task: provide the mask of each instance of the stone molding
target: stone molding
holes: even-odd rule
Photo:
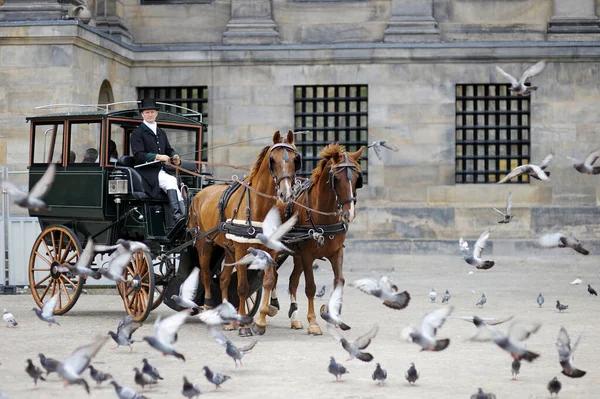
[[[272,18],[272,7],[271,0],[232,0],[231,7],[231,12],[232,18],[226,26],[226,30],[223,34],[223,44],[270,44],[279,43],[279,33],[277,29],[277,25]]]
[[[440,34],[437,21],[433,16],[433,7],[432,0],[393,0],[392,5],[392,16],[384,33],[384,42],[409,42],[436,41],[440,40]]]

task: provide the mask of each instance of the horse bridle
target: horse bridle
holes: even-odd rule
[[[356,202],[357,198],[355,192],[355,196],[350,197],[344,200],[340,200],[340,197],[335,186],[335,175],[345,170],[347,174],[348,181],[351,183],[354,177],[352,171],[356,171],[358,173],[357,182],[355,188],[357,189],[362,187],[362,174],[358,167],[348,159],[348,154],[344,152],[344,156],[345,158],[344,162],[340,163],[336,165],[332,165],[329,172],[329,176],[330,188],[335,194],[338,206],[340,209],[346,204],[353,201]]]
[[[274,182],[277,187],[285,179],[290,179],[293,185],[295,179],[295,175],[301,167],[301,156],[296,149],[291,145],[287,143],[275,143],[271,148],[269,156],[269,171]],[[279,177],[275,176],[271,165],[272,165],[273,160],[271,155],[274,150],[280,148],[284,150],[283,157],[284,162],[289,162],[289,157],[288,150],[295,154],[294,167],[295,167],[293,176],[287,173]]]

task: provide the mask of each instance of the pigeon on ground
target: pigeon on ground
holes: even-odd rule
[[[185,362],[185,357],[174,349],[172,345],[177,341],[177,332],[184,323],[190,311],[186,309],[164,319],[159,316],[154,324],[154,336],[147,336],[143,338],[150,346],[163,353],[163,355],[171,355]]]
[[[54,181],[56,166],[54,163],[50,164],[45,172],[39,180],[28,193],[21,191],[13,182],[6,180],[0,181],[0,188],[8,193],[13,199],[13,203],[21,207],[36,211],[49,209],[46,204],[42,199],[47,193]]]
[[[163,378],[155,367],[149,364],[148,360],[145,358],[141,360],[143,364],[142,373],[146,374],[156,381],[165,379]]]
[[[200,270],[198,267],[194,267],[190,274],[180,286],[179,295],[172,295],[171,298],[177,305],[183,308],[196,309],[200,307],[193,301],[196,297],[198,288],[199,280],[199,276]]]
[[[501,211],[493,206],[492,208],[502,216],[502,220],[498,221],[498,223],[505,224],[509,223],[514,216],[514,215],[511,214],[512,202],[512,196],[511,192],[509,192],[507,200],[506,212]]]
[[[150,257],[151,253],[149,247],[142,242],[119,239],[115,245],[108,246],[100,245],[95,245],[95,252],[100,253],[112,252],[109,259],[107,266],[100,269],[97,271],[104,277],[114,281],[123,282],[127,282],[123,276],[125,267],[131,262],[132,255],[136,252],[145,252]]]
[[[523,359],[530,362],[536,359],[540,355],[527,350],[522,341],[526,340],[530,335],[538,331],[541,326],[541,323],[528,322],[522,321],[513,322],[508,330],[508,334],[505,335],[481,319],[475,316],[474,323],[477,327],[479,331],[469,340],[479,342],[492,341],[502,349],[506,351],[511,355],[513,359]]]
[[[573,249],[578,252],[584,255],[588,255],[589,251],[585,249],[580,241],[572,234],[567,235],[560,233],[554,233],[548,234],[540,238],[538,242],[542,246],[548,248],[564,248],[568,247]]]
[[[568,309],[568,305],[565,305],[560,303],[558,299],[556,302],[556,309],[560,311],[558,312],[561,312],[567,309]]]
[[[219,344],[225,347],[227,355],[234,359],[236,369],[238,367],[237,362],[239,361],[241,366],[243,366],[242,361],[242,357],[253,349],[257,342],[257,340],[253,340],[249,343],[245,345],[237,347],[228,339],[225,336],[216,326],[209,326],[208,330],[210,334],[215,340]]]
[[[557,377],[555,377],[548,383],[547,388],[548,390],[551,395],[551,399],[555,393],[556,394],[556,398],[562,387],[562,385],[560,381],[558,381]]]
[[[361,291],[383,300],[384,305],[390,308],[400,310],[405,308],[409,304],[411,297],[407,291],[399,292],[397,286],[391,283],[388,277],[384,276],[379,279],[380,280],[369,278],[359,279],[348,285],[358,288]]]
[[[471,394],[471,399],[496,399],[496,398],[495,394],[491,393],[484,393],[482,388],[478,388],[478,392],[472,395]]]
[[[57,374],[57,369],[60,363],[60,362],[54,359],[50,358],[46,358],[44,354],[41,353],[37,355],[40,357],[40,362],[42,366],[46,371],[46,377],[51,373],[56,372]]]
[[[553,157],[552,154],[548,154],[539,166],[534,164],[527,164],[519,166],[514,169],[498,182],[499,185],[506,182],[523,174],[526,174],[538,180],[547,181],[549,180],[550,172],[545,170]]]
[[[512,363],[511,366],[512,376],[512,380],[517,380],[517,375],[519,374],[520,370],[521,364],[520,360],[515,358]]]
[[[482,307],[487,303],[487,299],[485,295],[485,292],[483,292],[481,297],[478,300],[476,304],[476,306],[478,306]]]
[[[560,328],[556,344],[559,355],[559,361],[562,368],[562,374],[568,377],[575,378],[582,378],[586,373],[586,371],[577,369],[573,364],[573,358],[581,337],[580,335],[574,345],[571,348],[571,342],[565,327]]]
[[[315,295],[316,298],[321,298],[325,295],[326,291],[326,287],[324,284],[321,288]]]
[[[190,382],[188,380],[186,376],[184,376],[183,379],[182,395],[187,398],[196,398],[202,393],[197,385]]]
[[[327,305],[321,306],[320,311],[320,317],[328,323],[340,328],[344,331],[350,330],[350,326],[346,325],[341,318],[342,303],[343,295],[343,285],[339,282],[335,287],[331,294]]]
[[[148,398],[138,393],[133,389],[128,387],[121,386],[114,380],[110,382],[114,387],[119,399],[148,399]]]
[[[132,352],[132,345],[135,342],[132,338],[132,334],[138,329],[142,326],[142,323],[134,321],[134,317],[131,315],[127,315],[119,324],[117,330],[117,334],[110,330],[108,333],[117,344],[118,345],[110,350],[114,350],[121,346],[130,346],[130,352]]]
[[[415,343],[421,346],[423,351],[440,351],[446,349],[450,343],[450,339],[444,339],[436,340],[436,335],[438,331],[443,325],[455,307],[451,306],[448,306],[439,308],[429,313],[425,314],[421,320],[420,328],[415,327],[412,325],[406,327],[401,331],[401,335],[404,340]]]
[[[251,325],[254,319],[250,316],[244,316],[240,315],[232,304],[228,302],[224,302],[212,309],[205,310],[198,316],[201,321],[209,326],[214,326],[232,323],[232,322],[243,325]]]
[[[399,150],[399,147],[387,140],[377,140],[368,146],[368,148],[373,148],[374,152],[380,161],[382,159],[381,154],[382,147],[383,148],[396,152],[400,151]]]
[[[96,369],[91,365],[89,365],[88,368],[90,371],[90,375],[93,380],[96,381],[96,387],[100,387],[101,383],[105,381],[111,380],[113,378],[111,374],[102,372]]]
[[[3,312],[3,320],[6,325],[6,327],[16,327],[18,324],[16,320],[12,314],[7,311],[7,309],[4,309]]]
[[[134,378],[135,383],[138,385],[142,386],[142,390],[144,390],[146,385],[149,385],[151,389],[153,384],[157,384],[157,380],[139,370],[140,369],[136,367],[132,369],[135,373]]]
[[[419,377],[419,374],[416,368],[414,363],[410,362],[410,367],[405,373],[405,377],[409,384],[415,384]]]
[[[328,371],[329,373],[334,375],[335,377],[335,382],[340,381],[341,376],[344,374],[349,373],[345,367],[341,364],[337,363],[336,362],[333,356],[330,357],[330,362],[328,367]]]
[[[448,289],[447,288],[445,294],[444,294],[442,299],[442,303],[449,303],[449,301],[451,298],[451,296]]]
[[[539,294],[537,298],[537,302],[540,308],[541,308],[545,300],[542,294],[543,293],[539,293]]]
[[[584,174],[592,175],[600,174],[600,166],[593,166],[594,164],[600,156],[600,149],[597,149],[588,154],[584,161],[571,157],[567,156],[567,158],[575,162],[573,166],[578,172]]]
[[[459,246],[464,260],[469,264],[476,267],[478,269],[482,269],[486,270],[492,268],[496,262],[489,260],[485,260],[481,259],[482,252],[486,245],[487,241],[489,238],[489,230],[485,230],[480,236],[477,240],[472,251],[470,249],[467,241],[466,241],[461,237],[459,240]]]
[[[437,293],[433,287],[429,293],[429,298],[432,303],[435,302],[435,301],[437,297]]]
[[[32,359],[27,359],[27,366],[25,370],[30,377],[34,380],[34,385],[37,386],[37,382],[39,378],[43,381],[47,381],[46,380],[43,376],[43,372],[39,367],[35,366],[31,360]]]
[[[205,376],[209,382],[210,382],[215,385],[215,391],[225,382],[231,378],[230,376],[212,372],[208,366],[203,366]]]
[[[32,308],[32,311],[34,311],[39,319],[46,322],[50,325],[55,324],[60,325],[53,317],[55,309],[58,303],[60,292],[57,292],[50,300],[43,305],[42,310],[36,308]]]
[[[598,296],[597,292],[596,291],[594,288],[592,288],[590,284],[588,284],[588,288],[587,289],[589,294],[592,295]]]
[[[511,86],[509,90],[520,96],[524,96],[528,95],[533,91],[537,90],[537,86],[532,86],[527,84],[528,80],[542,72],[545,67],[545,61],[542,60],[535,64],[529,67],[518,80],[511,75],[506,72],[500,67],[496,66],[496,70],[509,80]]]
[[[65,263],[57,267],[57,271],[63,273],[69,273],[73,276],[81,276],[85,278],[89,276],[95,279],[100,279],[103,275],[98,271],[92,270],[90,267],[95,255],[94,248],[95,246],[92,238],[89,238],[86,246],[80,257],[75,265],[72,265],[68,263]]]
[[[251,247],[246,251],[249,253],[236,262],[222,265],[228,267],[243,264],[249,264],[248,270],[265,270],[269,266],[273,265],[274,267],[278,263],[274,261],[272,257],[268,252]]]
[[[98,352],[108,339],[108,337],[97,337],[92,343],[78,348],[67,357],[64,361],[60,363],[57,369],[58,373],[64,380],[66,384],[81,384],[89,395],[89,386],[86,380],[80,377],[81,373],[88,367],[92,359]]]
[[[365,362],[370,362],[373,358],[372,354],[365,352],[361,352],[361,350],[367,348],[378,332],[378,325],[374,325],[371,330],[353,341],[349,341],[340,335],[337,330],[329,325],[327,325],[328,331],[336,341],[338,341],[346,351],[350,354],[350,358],[348,360],[355,358]]]
[[[289,253],[294,253],[280,241],[282,237],[290,231],[296,223],[298,218],[298,214],[295,214],[282,225],[279,212],[277,206],[273,206],[267,214],[263,222],[262,228],[263,232],[256,235],[256,238],[260,240],[264,246],[276,251],[285,251]]]
[[[383,383],[387,377],[387,371],[381,368],[380,363],[378,363],[377,362],[375,371],[373,372],[372,377],[373,381],[377,381],[378,385],[382,387]]]

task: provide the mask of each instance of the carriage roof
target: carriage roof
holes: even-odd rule
[[[77,112],[55,113],[32,116],[26,118],[27,121],[39,121],[63,119],[107,118],[109,117],[130,119],[133,121],[143,121],[138,109],[130,109],[128,110],[93,110],[85,112]],[[202,113],[191,113],[181,114],[165,111],[160,111],[156,122],[170,122],[186,124],[202,125]],[[198,118],[198,120],[192,119],[193,118]]]

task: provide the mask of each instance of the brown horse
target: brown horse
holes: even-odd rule
[[[291,199],[296,170],[300,168],[301,160],[294,143],[294,135],[290,130],[284,140],[278,130],[273,137],[273,144],[262,149],[248,176],[243,181],[253,189],[241,186],[234,190],[225,204],[222,200],[223,195],[230,185],[215,185],[204,188],[194,198],[188,227],[196,230],[199,236],[195,244],[199,256],[202,282],[204,286],[204,299],[205,307],[215,306],[209,285],[213,274],[211,270],[211,258],[215,245],[225,248],[226,261],[230,264],[246,255],[248,247],[258,247],[254,239],[233,237],[225,233],[224,228],[228,225],[223,221],[231,219],[246,219],[238,222],[242,224],[252,222],[252,226],[243,226],[250,238],[254,232],[255,221],[262,222],[269,210],[279,202],[286,203]],[[247,276],[247,265],[237,265],[237,291],[239,298],[239,314],[247,315],[245,305],[250,290]],[[228,289],[231,278],[232,268],[226,267],[221,274],[220,287],[223,301],[228,301]],[[253,334],[248,326],[240,326],[240,335],[245,336]],[[265,279],[270,274],[265,272]],[[264,195],[258,194],[255,190]]]
[[[309,323],[308,334],[321,335],[321,330],[317,322],[314,307],[314,298],[316,290],[312,265],[315,259],[326,257],[332,265],[334,276],[334,285],[345,282],[342,269],[343,263],[343,246],[346,236],[347,225],[353,221],[355,214],[356,190],[362,187],[362,176],[359,162],[364,146],[355,152],[346,152],[344,146],[334,143],[325,147],[319,155],[323,158],[312,172],[310,187],[295,201],[327,215],[312,212],[295,204],[292,213],[299,212],[298,225],[318,232],[322,230],[323,242],[310,238],[289,246],[294,252],[294,266],[289,282],[291,328],[302,329],[302,323],[296,319],[297,308],[296,295],[300,277],[303,272],[305,277],[305,293],[308,299],[308,311],[307,318]],[[262,312],[255,322],[259,325],[262,321]],[[269,293],[265,292],[263,298],[268,297]]]

